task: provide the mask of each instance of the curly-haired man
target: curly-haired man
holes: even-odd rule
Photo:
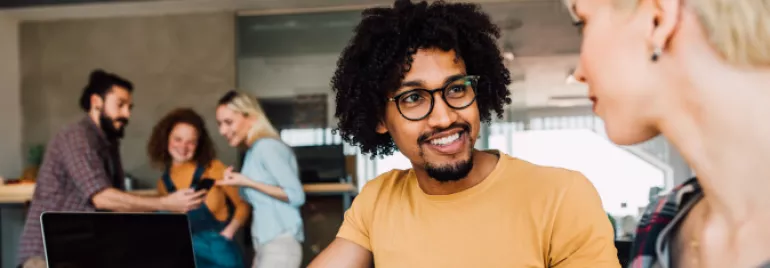
[[[595,189],[585,177],[574,171],[538,166],[495,151],[474,150],[481,121],[489,122],[493,112],[499,116],[510,99],[507,86],[511,81],[495,42],[500,31],[476,5],[438,2],[413,4],[408,0],[398,0],[392,8],[375,8],[366,10],[352,40],[342,54],[331,84],[336,93],[339,132],[345,141],[359,146],[363,151],[373,156],[389,154],[397,149],[411,161],[413,169],[388,171],[368,183],[348,211],[335,241],[317,257],[310,267],[442,267],[619,267],[611,226]]]

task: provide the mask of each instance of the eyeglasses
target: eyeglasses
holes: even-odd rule
[[[448,82],[444,87],[431,90],[423,89],[413,89],[399,94],[387,100],[390,102],[395,102],[399,112],[406,120],[417,121],[426,118],[432,111],[435,100],[434,96],[436,92],[441,92],[442,98],[448,106],[454,109],[463,109],[469,106],[475,101],[476,95],[476,88],[479,76],[469,75]]]

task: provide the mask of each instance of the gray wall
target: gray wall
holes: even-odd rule
[[[24,148],[33,144],[46,142],[63,126],[79,119],[83,114],[78,105],[78,99],[92,69],[101,68],[118,74],[132,81],[135,87],[134,96],[135,107],[122,146],[123,163],[125,170],[139,179],[141,186],[154,186],[160,173],[149,166],[146,155],[146,145],[153,126],[166,112],[178,107],[193,107],[206,118],[209,130],[219,150],[221,160],[231,165],[236,159],[236,154],[217,133],[214,113],[216,100],[225,92],[235,87],[235,34],[234,13],[216,13],[143,17],[76,20],[22,23],[21,28],[22,103],[24,116],[23,137]]]
[[[21,145],[22,137],[22,119],[20,98],[20,86],[18,22],[12,19],[0,16],[0,121],[2,124],[2,131],[0,131],[0,176],[11,178],[15,178],[21,175],[24,160],[21,156],[22,149]]]
[[[22,106],[20,102],[20,98],[19,40],[18,21],[0,15],[0,123],[2,123],[2,131],[0,131],[0,176],[8,178],[16,178],[20,176],[25,162],[22,156]],[[16,246],[18,242],[18,236],[22,230],[23,224],[24,209],[20,206],[4,206],[0,211],[0,256],[0,267],[13,267],[15,260]]]

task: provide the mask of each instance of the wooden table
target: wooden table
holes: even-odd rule
[[[346,210],[349,206],[352,198],[357,192],[357,188],[355,185],[348,183],[315,183],[303,185],[305,193],[309,195],[327,195],[342,194],[345,200],[344,204]],[[33,183],[20,183],[22,184],[0,185],[0,206],[7,205],[23,205],[31,200],[34,192],[35,184]],[[141,189],[127,192],[138,195],[148,196],[157,195],[158,193],[156,189]]]
[[[35,187],[35,183],[20,183],[18,184],[0,185],[0,218],[0,225],[3,229],[0,233],[0,252],[0,267],[12,267],[15,263],[16,250],[18,243],[18,236],[22,231],[26,215],[26,206],[33,196]],[[343,209],[347,210],[352,202],[352,198],[358,191],[355,185],[348,183],[316,183],[303,185],[304,190],[307,195],[342,195],[343,199]],[[159,194],[156,189],[142,189],[128,192],[136,195],[151,196]]]
[[[22,205],[31,200],[34,190],[35,184],[31,183],[21,183],[23,184],[0,185],[0,205],[9,205],[20,204]]]
[[[313,183],[311,184],[304,184],[303,187],[306,195],[342,195],[343,203],[343,211],[346,211],[350,206],[352,202],[352,197],[357,194],[358,190],[356,186],[350,183]]]
[[[348,183],[315,183],[313,184],[307,184],[303,185],[304,191],[308,194],[313,194],[334,193],[354,193],[358,191],[355,185]]]

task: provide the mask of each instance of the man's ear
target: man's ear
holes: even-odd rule
[[[103,108],[104,106],[104,101],[101,96],[100,96],[97,94],[92,94],[90,98],[90,105],[91,109],[95,109],[98,110]]]
[[[376,128],[376,132],[379,134],[384,134],[388,132],[388,130],[385,124],[382,120],[380,120]]]

